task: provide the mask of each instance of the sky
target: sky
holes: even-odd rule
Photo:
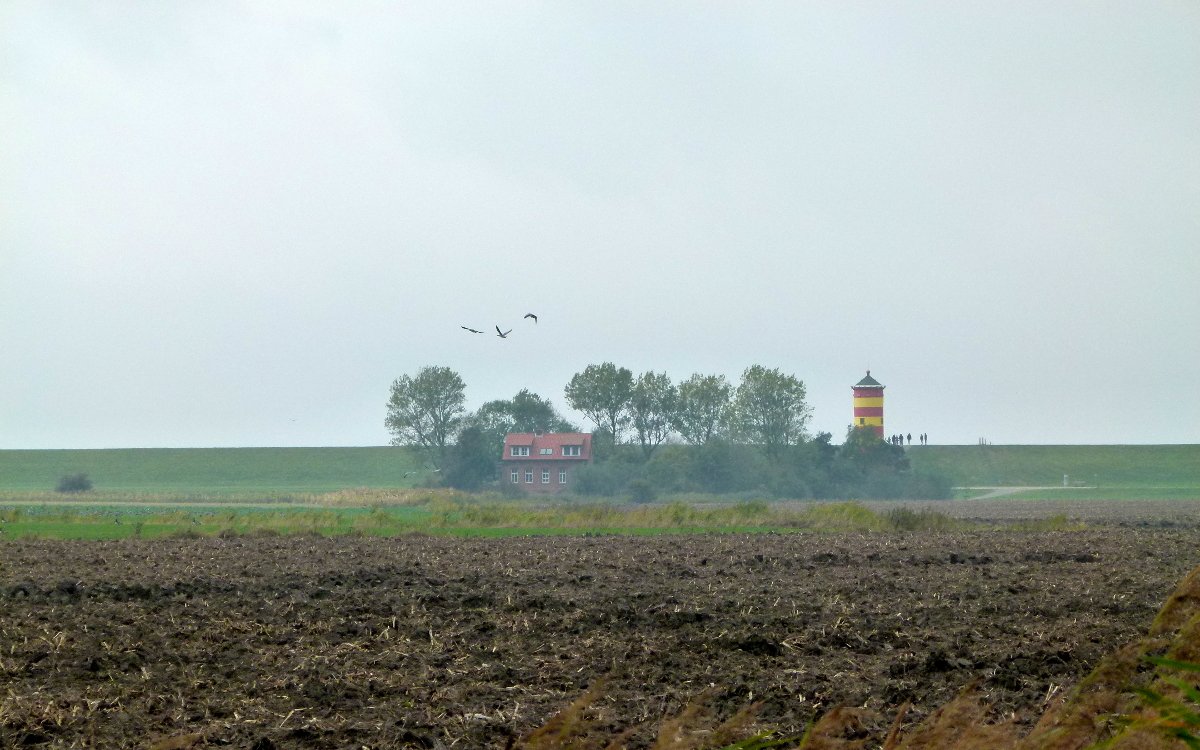
[[[886,430],[929,435],[931,444],[1200,443],[1200,5],[1190,0],[1121,2],[498,2],[53,2],[3,0],[0,4],[0,449],[387,445],[386,404],[393,380],[427,366],[449,366],[465,380],[468,409],[530,389],[588,428],[565,404],[564,386],[588,365],[609,362],[640,372],[723,374],[735,385],[748,366],[776,368],[805,382],[814,431],[842,440],[851,417],[851,387],[868,372],[885,386]]]

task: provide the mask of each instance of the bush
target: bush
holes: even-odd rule
[[[460,432],[456,443],[449,450],[444,466],[443,478],[447,485],[454,488],[471,491],[476,490],[493,481],[497,474],[497,464],[493,447],[481,429],[477,427],[468,427]]]
[[[503,481],[498,483],[496,490],[496,494],[503,499],[510,500],[523,498],[527,495],[521,488],[519,484],[508,481]]]
[[[925,472],[916,472],[910,477],[907,497],[914,499],[942,500],[953,497],[953,491],[952,482],[943,475]]]
[[[654,501],[657,497],[657,493],[653,484],[644,479],[635,479],[628,484],[628,492],[633,503],[649,503]]]
[[[90,491],[93,487],[93,483],[86,473],[67,474],[60,478],[56,487],[56,491],[60,493],[74,493]]]
[[[713,439],[710,443],[692,449],[689,455],[688,477],[694,488],[701,491],[722,494],[755,489],[761,484],[762,478],[770,469],[771,465],[757,450],[749,446],[736,445]]]
[[[758,499],[752,500],[742,500],[733,505],[733,512],[738,515],[742,516],[755,517],[765,515],[770,511],[770,507],[766,501]]]
[[[881,468],[869,471],[862,486],[862,492],[865,497],[873,499],[897,499],[905,497],[905,477],[898,472]]]
[[[912,510],[906,507],[901,507],[890,510],[885,517],[892,528],[899,531],[944,531],[951,530],[960,525],[952,518],[943,513],[928,509]]]
[[[774,467],[765,474],[766,481],[763,488],[773,499],[804,499],[814,497],[801,468],[793,466]]]
[[[640,467],[639,477],[649,482],[660,492],[677,492],[686,489],[686,478],[689,466],[687,450],[682,446],[668,445],[661,446],[647,462]]]
[[[603,464],[595,463],[580,467],[575,474],[575,490],[584,496],[602,496],[613,497],[619,495],[627,477],[625,467],[610,462]]]

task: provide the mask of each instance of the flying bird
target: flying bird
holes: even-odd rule
[[[462,329],[472,333],[479,334],[484,332],[479,330],[478,330],[465,326],[460,326]]]
[[[526,319],[532,318],[535,324],[538,322],[538,316],[532,313],[528,313],[522,317]]]
[[[496,328],[497,333],[500,338],[506,338],[511,332],[511,328],[507,331],[502,331],[497,325]]]

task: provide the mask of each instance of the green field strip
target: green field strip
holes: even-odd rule
[[[925,446],[907,449],[906,453],[914,470],[932,472],[947,477],[953,486],[1042,486],[1061,485],[1066,474],[1068,483],[1100,488],[1127,487],[1181,487],[1200,488],[1200,445],[1003,445],[999,446]]]
[[[400,488],[413,486],[429,473],[412,450],[394,447],[372,447],[350,448],[332,447],[326,448],[109,449],[101,450],[0,450],[0,490],[29,491],[52,491],[62,475],[87,473],[97,491],[116,492],[161,492],[212,495],[261,492],[273,494],[330,492],[353,487]]]

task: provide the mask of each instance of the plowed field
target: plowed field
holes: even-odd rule
[[[886,718],[903,701],[913,701],[916,721],[975,679],[999,711],[1034,720],[1048,698],[1086,673],[1103,654],[1143,633],[1162,601],[1184,574],[1200,562],[1200,530],[1194,527],[1145,529],[1104,526],[1083,532],[526,538],[507,539],[258,537],[86,542],[0,541],[0,747],[183,747],[296,748],[506,747],[606,677],[598,721],[612,732],[635,725],[630,747],[647,746],[659,721],[704,693],[718,718],[762,700],[761,723],[799,733],[814,715],[839,704],[874,707]],[[882,739],[883,721],[866,733]]]

